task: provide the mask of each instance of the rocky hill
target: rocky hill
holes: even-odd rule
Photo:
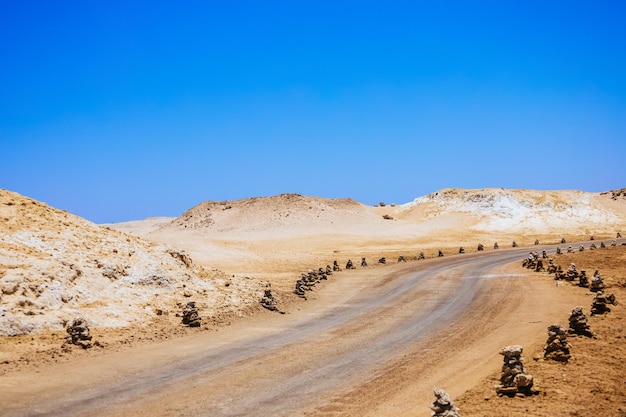
[[[180,309],[180,304],[192,299],[199,303],[207,313],[240,309],[251,303],[256,295],[262,295],[261,283],[254,280],[225,276],[221,271],[206,269],[196,264],[183,252],[108,228],[96,225],[74,215],[12,192],[0,189],[0,335],[15,335],[31,333],[43,329],[62,329],[66,322],[81,316],[94,326],[115,327],[148,320],[156,315],[173,313]]]

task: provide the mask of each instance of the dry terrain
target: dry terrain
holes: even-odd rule
[[[0,383],[6,395],[0,397],[0,410],[22,392],[16,386],[34,386],[42,374],[49,380],[66,375],[77,366],[106,378],[106,364],[133,368],[148,360],[165,363],[198,347],[200,353],[209,340],[233,343],[249,335],[274,332],[368,294],[376,300],[376,289],[405,280],[405,275],[458,259],[474,259],[478,243],[484,243],[486,256],[496,242],[508,252],[513,241],[533,251],[535,239],[552,252],[563,237],[569,242],[612,241],[618,231],[626,231],[626,201],[623,190],[599,194],[575,191],[481,190],[446,189],[401,205],[383,203],[373,208],[348,199],[332,200],[291,194],[226,202],[204,202],[175,219],[159,218],[101,226],[11,192],[0,190]],[[568,284],[557,286],[551,276],[522,269],[523,249],[516,261],[490,270],[464,314],[447,318],[445,330],[438,329],[427,341],[415,340],[414,345],[376,364],[366,373],[339,379],[333,393],[320,392],[312,402],[304,401],[293,409],[304,415],[427,415],[433,384],[449,391],[464,415],[625,415],[624,354],[624,309],[620,303],[606,315],[589,318],[596,338],[574,338],[570,364],[553,364],[540,359],[547,327],[555,321],[566,325],[570,309],[580,304],[588,314],[591,298],[589,291]],[[168,387],[166,392],[144,393],[145,401],[107,409],[109,415],[198,415],[201,394],[213,383],[201,378],[183,391]],[[524,344],[527,369],[536,377],[539,394],[528,398],[497,397],[493,390],[502,358],[496,352],[502,345]],[[571,262],[591,273],[598,268],[618,301],[625,299],[626,245],[551,257],[565,269]],[[319,346],[320,351],[352,352],[358,340],[374,340],[402,321],[409,308],[420,309],[419,303],[380,310],[364,329],[337,329]],[[338,272],[301,300],[292,291],[301,273],[329,265],[337,259],[342,269],[350,258],[358,270]],[[280,354],[250,365],[247,375],[273,371],[292,361],[310,372],[323,363],[313,355],[301,364],[287,345]],[[96,344],[88,350],[65,343],[65,325],[78,316],[88,319]],[[461,271],[451,270],[413,290],[436,294],[443,301],[459,291]],[[180,311],[190,299],[197,303],[203,324],[196,329],[180,325]],[[258,304],[265,290],[271,290],[285,316],[265,310]],[[226,392],[242,385],[241,375],[231,374],[222,380]],[[401,254],[409,260],[405,265],[395,262]],[[280,380],[279,373],[260,388]],[[419,252],[425,253],[426,261],[416,261]],[[387,266],[376,262],[383,256],[388,260]],[[358,267],[363,256],[369,267]],[[435,260],[440,249],[446,257]]]

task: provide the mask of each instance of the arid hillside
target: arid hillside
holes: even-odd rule
[[[626,199],[623,192],[593,193],[577,191],[546,191],[491,189],[468,190],[462,189],[444,189],[405,204],[383,204],[369,206],[347,199],[327,199],[290,194],[240,200],[202,203],[168,223],[163,218],[110,225],[158,242],[167,242],[185,249],[198,261],[231,273],[261,275],[268,279],[289,276],[308,268],[323,266],[335,260],[342,262],[365,257],[372,261],[381,257],[416,256],[423,251],[427,257],[436,255],[440,248],[447,254],[458,253],[460,245],[469,251],[475,250],[479,242],[490,248],[497,241],[501,247],[510,247],[514,240],[520,245],[532,245],[537,238],[543,243],[557,243],[563,236],[569,241],[586,239],[593,235],[598,238],[613,238],[618,230],[626,230]]]
[[[0,189],[0,336],[26,334],[44,329],[62,329],[65,323],[79,316],[85,317],[93,326],[115,327],[138,323],[173,310],[180,310],[179,304],[184,303],[191,297],[203,300],[203,308],[210,312],[237,310],[247,307],[262,292],[261,283],[248,279],[227,276],[219,271],[197,265],[184,252],[91,223],[77,216],[9,191]]]

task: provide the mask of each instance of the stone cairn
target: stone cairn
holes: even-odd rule
[[[182,323],[189,327],[199,327],[201,323],[200,324],[201,319],[198,314],[198,310],[197,309],[194,301],[189,301],[183,309],[182,314]]]
[[[515,240],[514,242],[513,240],[512,245],[513,248],[518,247],[518,245]]]
[[[479,243],[477,247],[477,251],[484,251],[484,247],[482,243]],[[494,247],[494,249],[497,249],[497,247]]]
[[[406,259],[404,255],[399,255],[398,262],[397,260],[398,264],[400,262],[406,262]]]
[[[425,259],[425,255],[423,251],[421,251],[418,257],[418,260],[422,260]]]
[[[605,285],[601,276],[598,270],[597,269],[594,273],[593,277],[591,278],[590,291],[595,292],[602,291],[605,289]]]
[[[435,417],[460,417],[459,410],[454,404],[447,393],[443,390],[438,388],[434,388],[435,401],[429,406],[432,411],[431,415]]]
[[[521,345],[513,345],[502,348],[499,353],[505,358],[503,359],[502,374],[500,380],[500,384],[495,386],[496,392],[500,395],[514,395],[519,393],[526,395],[532,394],[533,378],[531,374],[526,374],[523,364],[523,359],[521,356],[523,349]]]
[[[562,238],[560,242],[561,244],[565,244],[566,243],[566,239],[564,238]]]
[[[264,291],[264,295],[260,301],[261,306],[271,311],[276,311],[280,313],[280,314],[284,314],[286,313],[278,308],[276,299],[275,299],[270,288],[266,288]]]
[[[581,252],[585,250],[584,246],[582,245],[579,246],[579,251]]]
[[[561,249],[559,248],[561,247],[557,247],[556,249],[556,253],[557,255],[561,255],[562,253]]]
[[[91,342],[92,338],[86,320],[82,318],[76,318],[66,329],[68,336],[66,342],[82,347],[83,349],[87,349],[93,347]]]
[[[544,359],[552,360],[562,362],[568,362],[571,357],[570,350],[571,345],[567,341],[567,334],[566,329],[559,324],[553,324],[547,328],[548,337],[544,351]]]
[[[569,318],[569,333],[588,337],[592,337],[593,333],[590,331],[590,327],[587,321],[587,318],[583,311],[582,307],[578,306],[573,309]]]
[[[539,243],[540,243],[538,239],[536,239],[534,243],[534,245],[539,245]]]
[[[591,250],[596,250],[597,248],[598,247],[594,244],[596,243],[592,243],[589,248]]]
[[[497,242],[495,242],[493,247],[495,250],[499,249],[499,246]]]
[[[578,279],[578,272],[575,264],[571,263],[565,275],[565,279],[568,281],[574,281],[577,277]]]
[[[616,300],[613,294],[605,295],[602,291],[598,291],[595,296],[591,308],[591,315],[601,315],[610,312],[610,307],[609,309],[608,304],[616,305]]]
[[[341,271],[341,269],[338,264],[337,260],[336,259],[333,263],[333,271],[338,272],[336,271]]]
[[[352,269],[356,269],[356,268],[351,260],[349,259],[346,264],[346,269],[348,270]]]
[[[604,242],[601,242],[600,244],[600,248],[602,249],[606,248],[606,246]]]
[[[459,249],[459,254],[464,254],[465,252],[464,246],[463,248],[462,245]]]
[[[378,263],[382,264],[386,264],[386,259],[385,257],[381,257],[380,259],[379,257]]]
[[[556,273],[557,269],[557,267],[552,259],[549,259],[548,263],[547,272],[551,274]]]
[[[542,250],[542,258],[544,259],[548,259],[548,255],[546,250]]]
[[[442,250],[438,250],[438,257],[443,257],[444,255]]]
[[[361,259],[361,267],[367,267],[367,264],[366,259],[367,258],[363,257]]]
[[[311,291],[315,286],[315,285],[321,281],[327,280],[329,275],[333,275],[328,265],[326,269],[320,268],[316,271],[309,269],[307,273],[302,273],[300,277],[295,284],[294,294],[298,295],[300,298],[307,299],[305,293],[307,291]],[[337,261],[334,261],[335,265],[337,264]],[[354,269],[353,267],[348,269]]]
[[[579,276],[579,281],[578,286],[581,287],[585,288],[589,287],[589,280],[586,274],[586,272],[585,270],[581,270]]]

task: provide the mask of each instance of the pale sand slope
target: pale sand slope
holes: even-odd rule
[[[185,254],[163,245],[93,224],[81,218],[12,192],[0,189],[0,310],[0,337],[32,333],[45,329],[62,329],[65,323],[82,315],[94,327],[117,327],[150,320],[158,314],[181,310],[180,304],[190,299],[202,300],[199,306],[212,314],[244,309],[252,303],[256,304],[263,292],[264,283],[248,279],[227,276],[219,271],[191,263]]]
[[[488,250],[498,241],[501,247],[509,247],[515,239],[519,245],[531,245],[536,241],[558,243],[563,236],[569,241],[589,238],[592,234],[598,239],[613,239],[617,231],[626,230],[626,199],[623,192],[595,193],[576,191],[552,191],[485,189],[474,190],[445,189],[401,205],[372,207],[347,199],[327,199],[290,194],[230,201],[201,203],[170,222],[148,232],[141,221],[110,225],[149,239],[183,248],[196,260],[230,273],[255,275],[270,279],[297,277],[298,271],[325,266],[335,260],[344,265],[349,258],[358,263],[363,256],[371,263],[384,256],[394,260],[400,254],[415,256],[421,251],[433,257],[441,247],[446,254],[456,253],[461,245],[471,252],[482,242]]]

